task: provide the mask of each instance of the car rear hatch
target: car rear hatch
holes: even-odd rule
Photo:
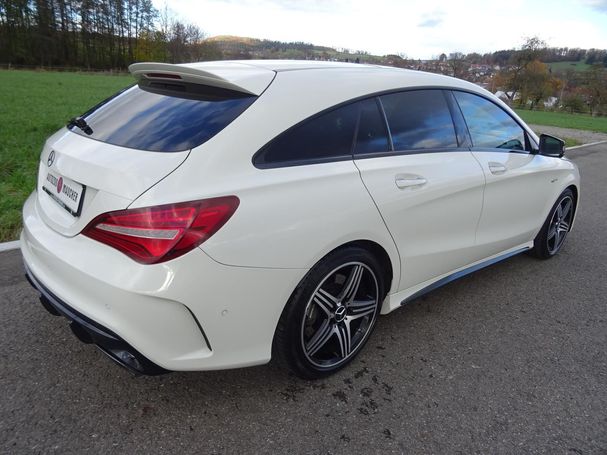
[[[104,101],[70,123],[47,140],[41,155],[38,176],[37,210],[48,226],[66,236],[76,235],[94,218],[104,212],[126,208],[140,195],[184,163],[192,149],[211,139],[249,107],[273,80],[275,73],[267,69],[234,62],[220,62],[205,64],[177,65],[158,63],[142,63],[131,65],[130,71],[137,79],[137,84]]]

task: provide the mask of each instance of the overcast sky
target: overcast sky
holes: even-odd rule
[[[525,37],[537,35],[553,47],[607,48],[607,0],[404,0],[169,0],[167,5],[182,21],[197,23],[208,36],[234,35],[285,41],[302,41],[320,45],[367,51],[374,54],[403,53],[412,58],[429,58],[444,52],[485,52],[520,47]],[[153,0],[156,7],[163,8],[166,0]]]

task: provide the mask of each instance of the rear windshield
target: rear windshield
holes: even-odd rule
[[[187,150],[202,144],[218,133],[236,118],[254,102],[257,97],[238,94],[231,96],[210,96],[174,93],[167,94],[150,92],[138,86],[134,86],[99,104],[82,116],[86,121],[92,130],[92,134],[87,134],[76,126],[70,126],[71,131],[84,136],[115,145],[144,150],[159,152],[174,152]]]

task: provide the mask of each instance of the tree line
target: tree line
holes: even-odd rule
[[[0,62],[18,65],[45,66],[66,66],[97,69],[125,68],[134,61],[154,61],[176,62],[221,58],[221,54],[213,44],[204,41],[205,35],[198,26],[178,21],[167,8],[160,10],[154,7],[151,0],[0,0]]]
[[[607,50],[603,49],[587,49],[563,47],[548,47],[543,41],[542,56],[545,62],[582,62],[590,65],[597,64],[607,67]],[[501,50],[483,54],[474,52],[465,55],[466,60],[471,63],[480,64],[487,64],[503,66],[508,65],[511,61],[521,51],[516,49],[510,49],[506,50]],[[538,38],[529,38],[533,40]]]
[[[555,101],[547,104],[553,108],[559,108],[573,112],[587,112],[593,115],[598,114],[603,115],[607,114],[607,58],[607,51],[592,49],[583,54],[589,67],[583,71],[576,71],[570,68],[564,70],[554,71],[545,62],[552,62],[554,58],[554,49],[547,47],[545,42],[536,37],[526,39],[522,47],[511,55],[508,61],[498,73],[494,75],[493,85],[502,88],[512,104],[533,108],[542,107],[540,103],[551,98]],[[564,51],[558,53],[564,58],[569,58]]]
[[[584,112],[593,115],[607,115],[607,49],[552,48],[539,38],[533,37],[526,39],[520,48],[484,54],[453,52],[448,55],[443,53],[432,63],[420,65],[420,69],[437,72],[472,81],[485,87],[494,93],[499,91],[509,104],[523,108],[537,109],[565,110],[571,112]],[[563,61],[567,64],[557,64]]]

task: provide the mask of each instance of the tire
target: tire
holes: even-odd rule
[[[530,254],[535,257],[541,259],[548,259],[556,255],[561,248],[570,229],[576,207],[574,194],[570,189],[566,189],[559,197],[551,209],[547,218],[544,224],[534,240],[534,247],[530,250]]]
[[[296,375],[305,379],[315,379],[325,377],[345,367],[360,351],[368,339],[375,325],[385,295],[383,269],[375,256],[363,248],[353,246],[341,249],[329,254],[313,267],[302,280],[291,296],[283,311],[277,327],[273,345],[273,357],[281,364],[289,369]]]

